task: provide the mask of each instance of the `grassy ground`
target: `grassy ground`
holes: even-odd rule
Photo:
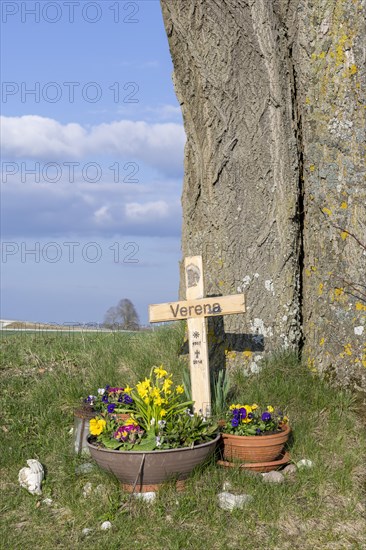
[[[130,549],[199,550],[205,547],[220,550],[259,549],[366,549],[364,485],[366,477],[365,456],[366,452],[365,427],[355,400],[349,393],[329,387],[299,365],[292,355],[275,356],[261,373],[251,378],[244,377],[239,370],[231,375],[236,399],[264,403],[286,404],[293,431],[290,453],[294,462],[306,457],[314,462],[314,468],[299,471],[297,475],[282,485],[264,484],[261,477],[236,470],[221,470],[213,462],[194,474],[181,495],[168,485],[162,490],[155,504],[132,501],[122,494],[116,481],[96,467],[90,474],[77,475],[74,468],[84,461],[74,456],[69,431],[73,423],[73,410],[82,398],[107,383],[114,385],[133,382],[146,375],[152,365],[163,363],[180,382],[184,363],[178,356],[183,340],[184,327],[178,324],[175,328],[163,329],[154,333],[134,336],[123,334],[16,334],[1,338],[2,356],[0,375],[1,444],[0,467],[0,548],[13,549],[77,549],[92,545],[99,549],[118,550],[125,547]],[[42,497],[33,496],[18,486],[17,475],[28,458],[38,458],[46,470]],[[235,491],[250,494],[255,498],[247,508],[228,513],[217,506],[217,495],[224,481],[230,481]],[[92,484],[93,492],[89,498],[83,497],[83,488],[88,481]],[[107,519],[114,525],[111,531],[100,531],[100,524]],[[86,526],[94,530],[87,538],[81,534]],[[54,499],[50,508],[41,501],[46,497]]]

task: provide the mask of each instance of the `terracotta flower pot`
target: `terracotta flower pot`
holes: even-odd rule
[[[239,436],[226,433],[222,433],[223,443],[223,458],[228,461],[236,460],[237,459],[245,462],[256,463],[269,462],[274,461],[280,456],[287,441],[291,430],[288,424],[284,424],[281,428],[281,432],[273,434],[254,436]]]
[[[88,441],[88,446],[91,455],[100,467],[106,471],[112,473],[121,483],[124,490],[131,492],[134,488],[138,492],[144,492],[154,490],[161,484],[170,479],[174,479],[180,482],[186,479],[195,467],[203,463],[214,451],[221,436],[219,434],[214,440],[195,446],[169,450],[141,451],[123,451],[107,449],[95,446]]]

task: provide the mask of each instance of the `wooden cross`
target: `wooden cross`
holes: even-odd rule
[[[154,304],[149,306],[149,319],[151,323],[157,322],[187,319],[190,363],[190,369],[192,396],[195,411],[207,416],[211,415],[211,399],[209,365],[207,340],[206,317],[240,313],[245,313],[244,293],[228,296],[208,298],[204,298],[202,256],[185,257],[186,301],[171,302],[163,304]]]

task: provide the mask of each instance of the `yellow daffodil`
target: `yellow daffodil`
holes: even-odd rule
[[[128,394],[130,394],[132,392],[132,388],[131,387],[127,385],[124,389],[124,392]]]
[[[154,405],[160,406],[161,405],[165,402],[164,401],[160,396],[157,396],[154,400]]]
[[[274,412],[274,408],[271,406],[267,406],[267,410],[269,413],[273,413]]]
[[[154,368],[154,372],[159,380],[159,378],[161,378],[165,377],[168,373],[167,372],[164,368],[163,370],[163,365],[159,365],[161,366],[159,367]]]
[[[106,425],[106,421],[104,419],[92,418],[89,423],[89,429],[91,434],[94,435],[100,435],[104,429]]]
[[[159,388],[155,387],[151,389],[150,392],[151,397],[156,398],[158,398],[160,396],[160,392]]]
[[[162,417],[166,415],[167,413],[168,412],[164,409],[163,408],[160,412],[160,416]]]
[[[173,383],[171,379],[170,378],[166,378],[164,381],[162,388],[162,390],[166,393],[171,393],[170,388],[170,387]]]
[[[150,379],[144,378],[146,379],[142,382],[140,382],[136,385],[137,391],[138,393],[141,398],[145,398],[147,395],[150,388]]]
[[[149,397],[145,397],[144,400],[144,402],[147,406],[149,404],[150,400],[150,398]]]
[[[184,389],[183,385],[178,385],[176,388],[176,390],[177,394],[181,394],[184,393]]]

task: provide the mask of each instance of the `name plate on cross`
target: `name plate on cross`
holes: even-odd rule
[[[154,304],[149,306],[149,322],[171,321],[183,319],[187,319],[190,363],[190,370],[192,397],[195,411],[205,415],[211,415],[211,399],[209,366],[207,336],[206,317],[241,313],[245,312],[244,294],[204,298],[204,291],[202,257],[198,256],[186,257],[185,259],[186,301],[171,302],[163,304]]]

